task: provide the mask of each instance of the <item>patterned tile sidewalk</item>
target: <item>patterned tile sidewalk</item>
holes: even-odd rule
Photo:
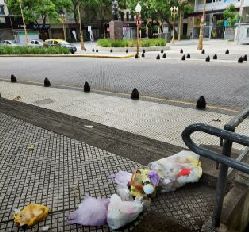
[[[109,231],[108,227],[94,228],[85,227],[67,224],[67,218],[70,212],[74,210],[86,194],[93,196],[101,196],[108,197],[115,192],[115,184],[108,178],[111,174],[121,170],[131,171],[135,168],[141,165],[130,160],[82,142],[55,133],[0,113],[0,173],[1,177],[0,184],[0,231],[18,231],[12,220],[12,213],[15,208],[20,208],[32,202],[45,204],[52,210],[45,222],[40,223],[28,231],[42,231],[42,226],[49,226],[49,231]],[[207,187],[200,183],[187,186],[173,193],[161,194],[154,200],[150,209],[160,215],[164,215],[174,219],[176,224],[188,229],[187,231],[200,231],[201,226],[206,219],[210,216],[213,206],[214,196],[214,190]],[[28,148],[30,144],[34,144],[34,150]],[[126,231],[132,231],[133,225],[126,229]]]
[[[181,137],[181,133],[186,126],[195,123],[206,123],[213,126],[222,128],[232,117],[224,114],[212,112],[205,112],[190,108],[184,108],[170,105],[144,101],[132,101],[129,99],[92,93],[86,94],[80,91],[74,90],[50,88],[46,88],[39,86],[19,84],[14,84],[7,82],[0,82],[0,92],[4,98],[13,99],[19,96],[22,102],[53,110],[59,112],[96,122],[111,127],[126,131],[160,141],[169,143],[178,146],[185,147]],[[193,136],[196,142],[200,144],[215,145],[219,145],[219,139],[210,135],[196,133]],[[245,120],[236,131],[239,133],[249,135],[249,121]],[[241,149],[242,147],[235,144],[234,148]]]

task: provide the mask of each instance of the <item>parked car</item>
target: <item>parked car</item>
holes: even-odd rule
[[[41,40],[33,39],[35,40],[31,40],[29,45],[34,46],[43,46],[43,41]]]
[[[77,50],[77,48],[73,45],[69,43],[64,40],[58,39],[47,39],[49,40],[45,40],[45,43],[44,41],[43,46],[47,47],[52,46],[59,46],[64,47],[69,49],[72,54],[74,54]]]
[[[2,42],[1,40],[1,45],[15,46],[16,44],[15,45],[14,41],[10,40],[3,40]]]

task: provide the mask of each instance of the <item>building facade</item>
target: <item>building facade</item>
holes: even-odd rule
[[[223,15],[224,11],[229,5],[233,4],[237,10],[240,14],[241,18],[241,22],[249,22],[249,0],[207,0],[205,5],[203,0],[195,0],[194,13],[189,17],[189,21],[192,26],[189,28],[192,38],[198,38],[200,30],[200,24],[204,9],[205,7],[205,25],[204,34],[205,38],[224,38],[224,32],[225,28]]]

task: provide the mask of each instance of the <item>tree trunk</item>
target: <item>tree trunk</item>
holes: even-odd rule
[[[73,8],[74,19],[75,23],[78,23],[77,12],[77,6],[75,3],[73,7],[74,9]]]
[[[86,49],[84,45],[84,40],[82,28],[81,15],[80,8],[80,4],[78,4],[78,21],[79,19],[78,23],[79,21],[80,36],[81,46],[81,50],[85,50],[86,52]]]
[[[172,23],[171,25],[171,22],[167,19],[164,20],[169,24],[170,28],[174,28],[174,27]],[[176,29],[174,29],[175,34],[176,36],[177,32]]]
[[[182,40],[181,39],[181,35],[182,25],[182,13],[180,9],[179,14],[178,29],[178,41]]]

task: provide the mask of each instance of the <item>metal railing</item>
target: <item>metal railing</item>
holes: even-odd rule
[[[188,147],[194,152],[204,157],[212,160],[217,162],[221,164],[219,175],[216,188],[216,202],[213,214],[212,220],[212,224],[213,228],[220,227],[220,222],[221,214],[224,200],[227,177],[228,167],[233,168],[245,173],[249,174],[249,165],[237,160],[231,158],[231,154],[232,144],[234,142],[245,146],[249,146],[249,137],[235,133],[235,129],[243,120],[249,116],[249,108],[247,108],[238,115],[231,120],[225,125],[224,130],[204,124],[195,124],[191,125],[185,129],[182,133],[182,138],[186,145]],[[219,137],[222,141],[223,149],[221,154],[215,152],[199,146],[192,141],[190,136],[195,132],[202,132]]]

